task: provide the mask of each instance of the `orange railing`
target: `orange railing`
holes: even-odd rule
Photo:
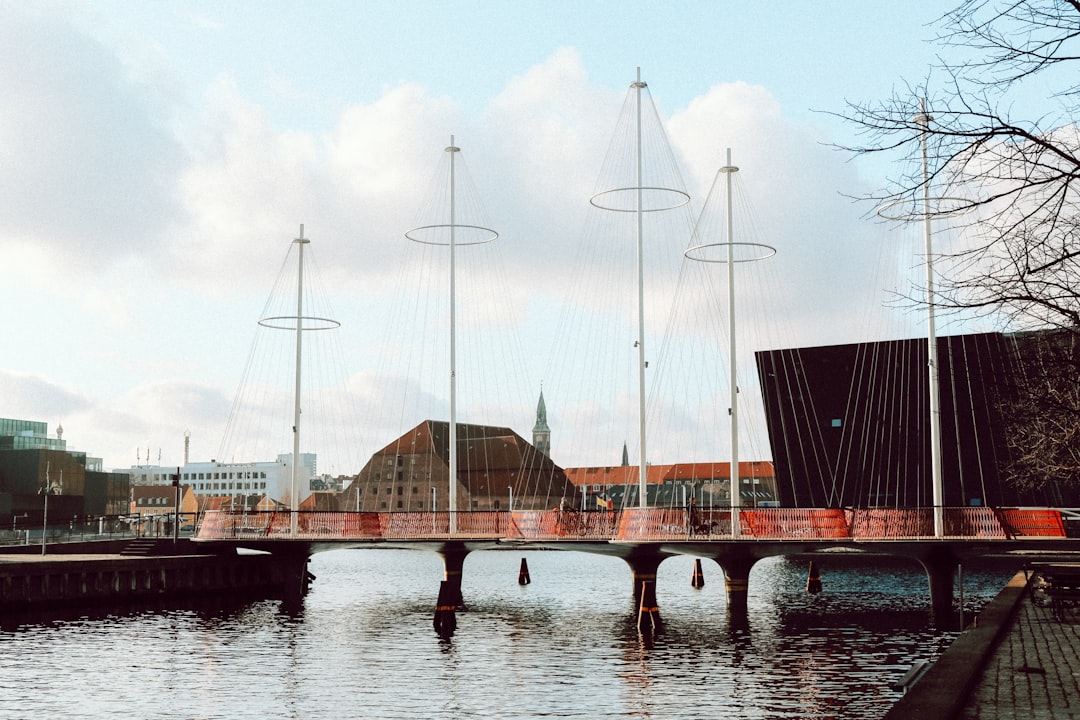
[[[481,511],[456,513],[455,530],[452,534],[450,512],[362,512],[306,511],[296,513],[296,538],[306,540],[420,540],[433,538],[502,539],[525,541],[689,541],[733,539],[729,509],[631,508],[620,511]],[[851,509],[827,508],[746,508],[739,511],[740,527],[739,540],[853,540],[858,541],[924,539],[935,537],[933,508],[869,508]],[[944,536],[950,538],[1066,538],[1062,513],[1056,509],[965,507],[944,509]],[[203,517],[196,536],[200,539],[286,539],[292,536],[292,515],[289,511],[236,513],[225,511],[208,511]]]
[[[586,512],[552,510],[548,511],[514,511],[506,533],[506,538],[520,540],[610,540],[615,536],[619,520],[619,514],[615,512],[601,511],[590,511]]]
[[[1061,511],[1050,509],[1001,508],[998,512],[1005,530],[1009,537],[1067,537]]]
[[[841,509],[759,508],[740,512],[741,528],[743,535],[757,539],[782,540],[846,539],[852,537],[847,514]]]

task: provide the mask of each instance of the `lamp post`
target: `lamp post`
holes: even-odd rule
[[[511,512],[513,511],[513,490],[512,486],[508,486],[509,498],[508,507],[508,511]]]
[[[39,492],[44,495],[42,547],[42,555],[47,555],[47,524],[48,502],[49,495],[55,491],[62,492],[62,474],[60,483],[55,485],[51,484],[49,477],[50,471],[50,463],[47,463],[46,472],[45,484]]]

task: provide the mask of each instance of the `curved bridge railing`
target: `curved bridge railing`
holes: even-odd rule
[[[810,541],[921,540],[934,538],[933,508],[748,508],[739,510],[740,536],[731,536],[731,509],[637,508],[616,511],[463,511],[456,513],[456,532],[451,533],[450,512],[367,512],[297,511],[295,534],[290,511],[250,512],[209,511],[202,518],[195,537],[200,540],[393,541],[464,540],[632,542],[697,541]],[[1050,508],[1013,508],[963,507],[944,509],[944,537],[997,540],[1068,537],[1062,511]]]

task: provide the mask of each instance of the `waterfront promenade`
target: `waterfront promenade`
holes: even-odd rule
[[[1080,613],[1067,613],[1062,620],[1050,608],[1035,605],[1026,589],[1030,571],[1018,573],[994,600],[986,606],[974,622],[886,715],[886,720],[899,720],[919,717],[943,720],[1080,720]]]

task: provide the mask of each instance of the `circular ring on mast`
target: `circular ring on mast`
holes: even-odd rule
[[[302,331],[314,331],[335,329],[340,327],[341,323],[332,319],[310,316],[275,316],[260,319],[257,323],[261,326],[274,329],[280,329],[293,331],[297,330],[297,322],[299,319]],[[279,324],[286,320],[293,321],[291,325]]]
[[[686,205],[690,200],[689,194],[681,190],[671,188],[655,187],[624,187],[599,192],[590,197],[589,202],[595,207],[606,210],[620,212],[654,212],[675,209]],[[617,203],[607,204],[609,198],[615,200],[626,199],[628,204]],[[637,208],[638,190],[642,193],[643,206]],[[645,200],[655,200],[655,205],[650,204]]]
[[[737,242],[729,243],[724,242],[720,243],[710,243],[691,246],[684,251],[684,256],[688,259],[701,262],[716,263],[726,263],[730,261],[726,253],[721,257],[712,256],[709,251],[716,248],[731,248],[732,252],[731,262],[736,263],[757,261],[766,259],[775,255],[777,251],[774,247],[763,243],[745,242]],[[740,249],[747,254],[735,258]]]
[[[450,241],[441,239],[445,233],[436,231],[454,229],[459,231],[464,230],[464,238],[455,237],[453,245],[458,246],[477,245],[486,244],[499,238],[498,232],[482,226],[459,224],[436,224],[416,227],[406,232],[405,237],[412,241],[429,245],[439,245],[446,246],[450,245]],[[426,234],[434,237],[425,238]]]
[[[875,214],[884,219],[892,221],[911,222],[923,220],[927,214],[918,208],[922,203],[921,199],[898,198],[878,206],[875,210]],[[947,196],[933,199],[937,202],[937,206],[931,209],[930,215],[934,217],[949,217],[962,214],[972,210],[979,204],[971,199]],[[898,213],[897,208],[910,205],[910,210]]]

